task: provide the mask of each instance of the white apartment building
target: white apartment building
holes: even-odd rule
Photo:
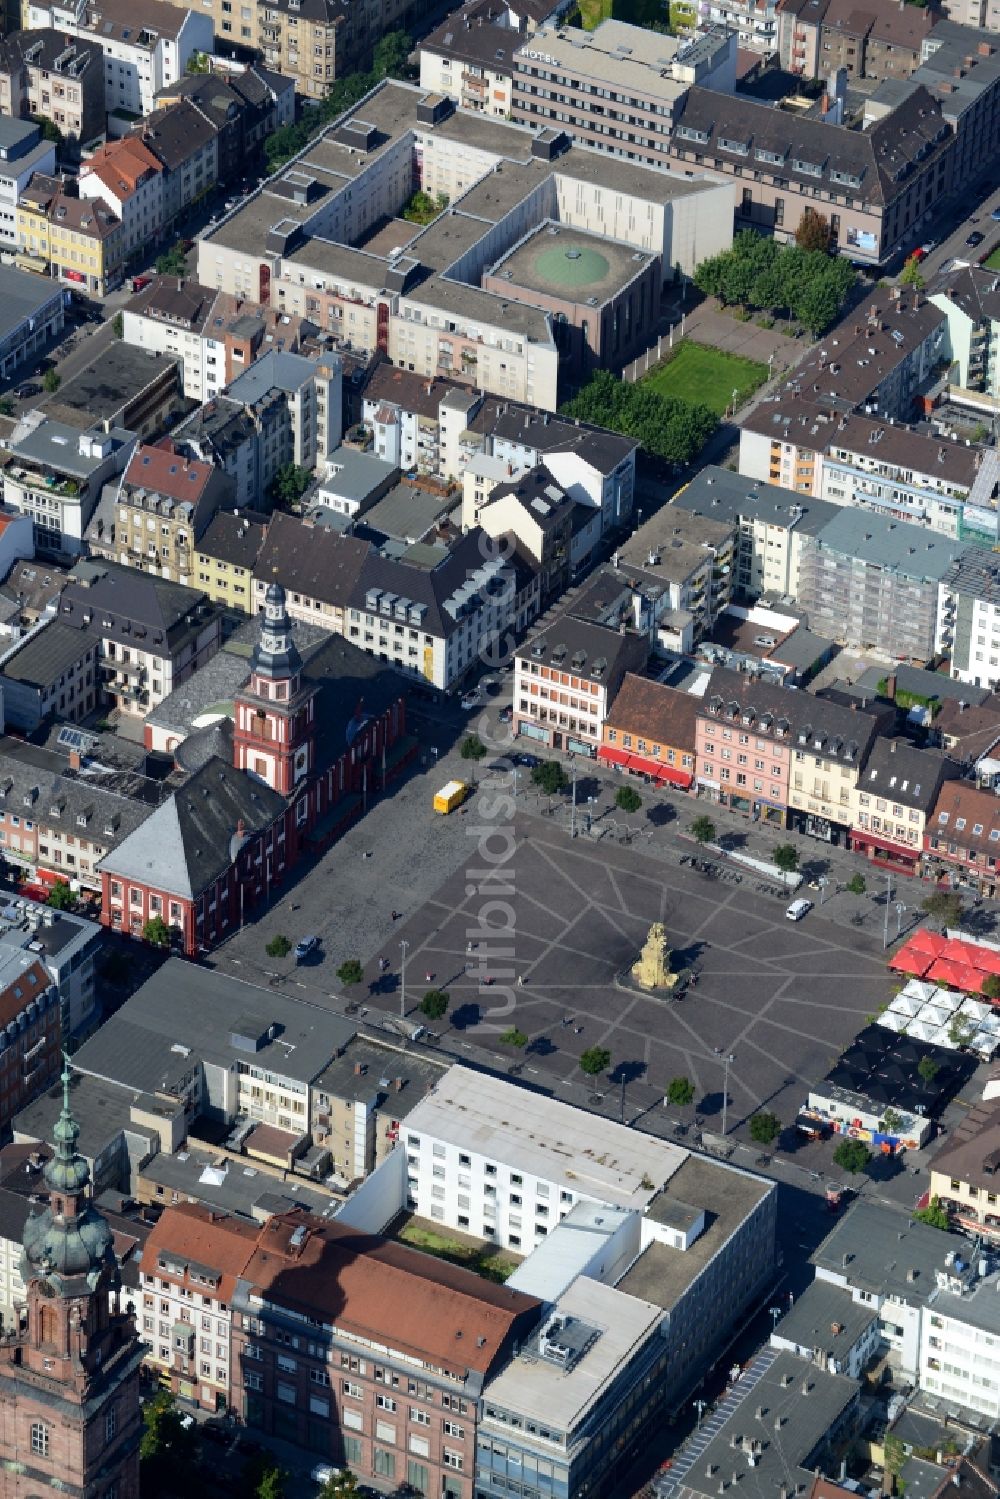
[[[13,251],[18,248],[16,220],[16,207],[20,196],[35,172],[49,176],[55,173],[56,159],[54,143],[41,139],[41,126],[31,121],[0,117],[0,248]]]
[[[184,10],[166,0],[29,0],[26,28],[53,27],[66,34],[96,42],[104,53],[106,112],[121,111],[131,115],[147,115],[155,109],[155,93],[182,78],[194,53],[214,53],[213,19],[194,10]]]
[[[930,437],[857,414],[840,419],[817,461],[815,493],[832,504],[867,506],[895,518],[921,524],[950,537],[962,535],[966,501],[978,485],[983,456],[980,450],[950,440]]]
[[[849,1288],[854,1300],[877,1311],[880,1343],[901,1375],[929,1394],[995,1419],[1000,1415],[1000,1277],[991,1258],[973,1254],[969,1242],[900,1216],[895,1210],[860,1202],[852,1207],[813,1256],[818,1280]]]
[[[407,1117],[400,1133],[407,1160],[408,1206],[421,1216],[528,1255],[579,1201],[642,1212],[687,1158],[688,1152],[674,1145],[635,1132],[545,1096],[518,1090],[513,1101],[511,1084],[453,1066]]]
[[[135,435],[122,429],[80,431],[66,424],[45,418],[33,410],[18,425],[8,442],[12,459],[4,474],[4,505],[29,517],[33,523],[35,547],[41,551],[79,554],[83,549],[83,534],[99,499],[102,485],[122,473],[137,443]]]
[[[164,223],[164,171],[161,163],[138,137],[131,136],[105,145],[80,168],[79,187],[81,198],[93,200],[99,198],[110,206],[122,224],[123,248],[126,259],[152,245],[161,231]]]
[[[226,1410],[230,1399],[231,1305],[237,1278],[256,1246],[258,1226],[247,1220],[224,1216],[199,1203],[183,1202],[163,1217],[146,1242],[139,1265],[142,1296],[140,1333],[147,1346],[146,1360],[169,1390],[209,1411]]]
[[[993,688],[1000,680],[1000,563],[994,554],[975,546],[958,557],[944,575],[939,586],[936,648],[950,656],[952,678],[978,686]]]

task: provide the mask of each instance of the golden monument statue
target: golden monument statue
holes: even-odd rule
[[[641,988],[651,991],[672,989],[678,983],[678,976],[670,971],[670,949],[667,942],[665,927],[657,921],[650,928],[648,936],[638,959],[631,969],[631,978]]]

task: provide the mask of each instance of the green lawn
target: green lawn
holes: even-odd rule
[[[993,270],[1000,270],[1000,248],[997,248],[983,263],[986,268]]]
[[[397,1233],[400,1240],[433,1255],[469,1269],[491,1280],[502,1283],[507,1279],[516,1267],[517,1261],[488,1245],[476,1245],[464,1243],[410,1221]]]
[[[734,388],[739,392],[739,403],[743,402],[767,379],[768,365],[734,355],[685,339],[676,346],[671,356],[642,380],[661,394],[681,397],[693,403],[703,403],[721,416],[731,401]]]

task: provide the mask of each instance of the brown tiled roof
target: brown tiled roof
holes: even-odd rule
[[[126,470],[125,481],[129,485],[150,489],[178,501],[197,505],[214,472],[212,464],[188,459],[176,453],[169,439],[156,444],[144,444],[137,448]]]
[[[1000,859],[1000,838],[990,840],[991,831],[1000,830],[1000,797],[968,782],[945,782],[927,825],[927,832],[931,837],[936,835],[967,849],[973,849]],[[978,826],[981,830],[978,834],[973,831]]]
[[[990,1477],[970,1457],[961,1457],[954,1468],[950,1469],[929,1499],[950,1499],[954,1495],[960,1495],[964,1499],[994,1499],[1000,1492],[1000,1486]]]
[[[695,729],[700,699],[690,694],[632,673],[627,673],[606,719],[606,726],[639,736],[649,742],[693,752],[695,747]]]
[[[408,411],[437,420],[440,401],[455,387],[453,382],[425,377],[396,367],[386,362],[382,362],[374,368],[363,392],[363,398],[367,401],[387,400]]]
[[[298,1211],[270,1218],[260,1230],[258,1245],[242,1276],[268,1301],[334,1321],[339,1329],[381,1343],[452,1373],[487,1373],[521,1321],[534,1321],[539,1308],[537,1300],[407,1246]],[[301,1245],[292,1246],[292,1235],[303,1226],[308,1230]]]
[[[278,511],[269,523],[264,544],[253,571],[254,577],[266,583],[277,581],[286,589],[341,607],[345,605],[356,587],[364,565],[372,549],[369,542],[336,534]]]
[[[223,1214],[200,1203],[183,1203],[167,1208],[145,1242],[140,1266],[146,1274],[163,1274],[158,1268],[158,1256],[165,1251],[177,1260],[217,1272],[222,1277],[216,1295],[226,1303],[231,1302],[237,1280],[254,1251],[258,1235],[257,1224]]]
[[[24,969],[4,990],[0,991],[0,1026],[8,1024],[34,998],[44,993],[49,986],[49,977],[41,963],[36,960]]]
[[[944,701],[934,721],[934,730],[943,737],[953,741],[952,750],[964,758],[975,759],[988,753],[1000,739],[1000,693],[991,693],[981,704],[976,705],[950,698]]]
[[[952,1132],[950,1140],[935,1156],[932,1163],[933,1170],[993,1193],[1000,1193],[1000,1103],[979,1103],[966,1114]]]

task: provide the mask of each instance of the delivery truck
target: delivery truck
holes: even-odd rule
[[[442,814],[448,814],[457,808],[468,797],[470,789],[467,783],[460,780],[450,780],[434,797],[433,806],[435,811]]]

